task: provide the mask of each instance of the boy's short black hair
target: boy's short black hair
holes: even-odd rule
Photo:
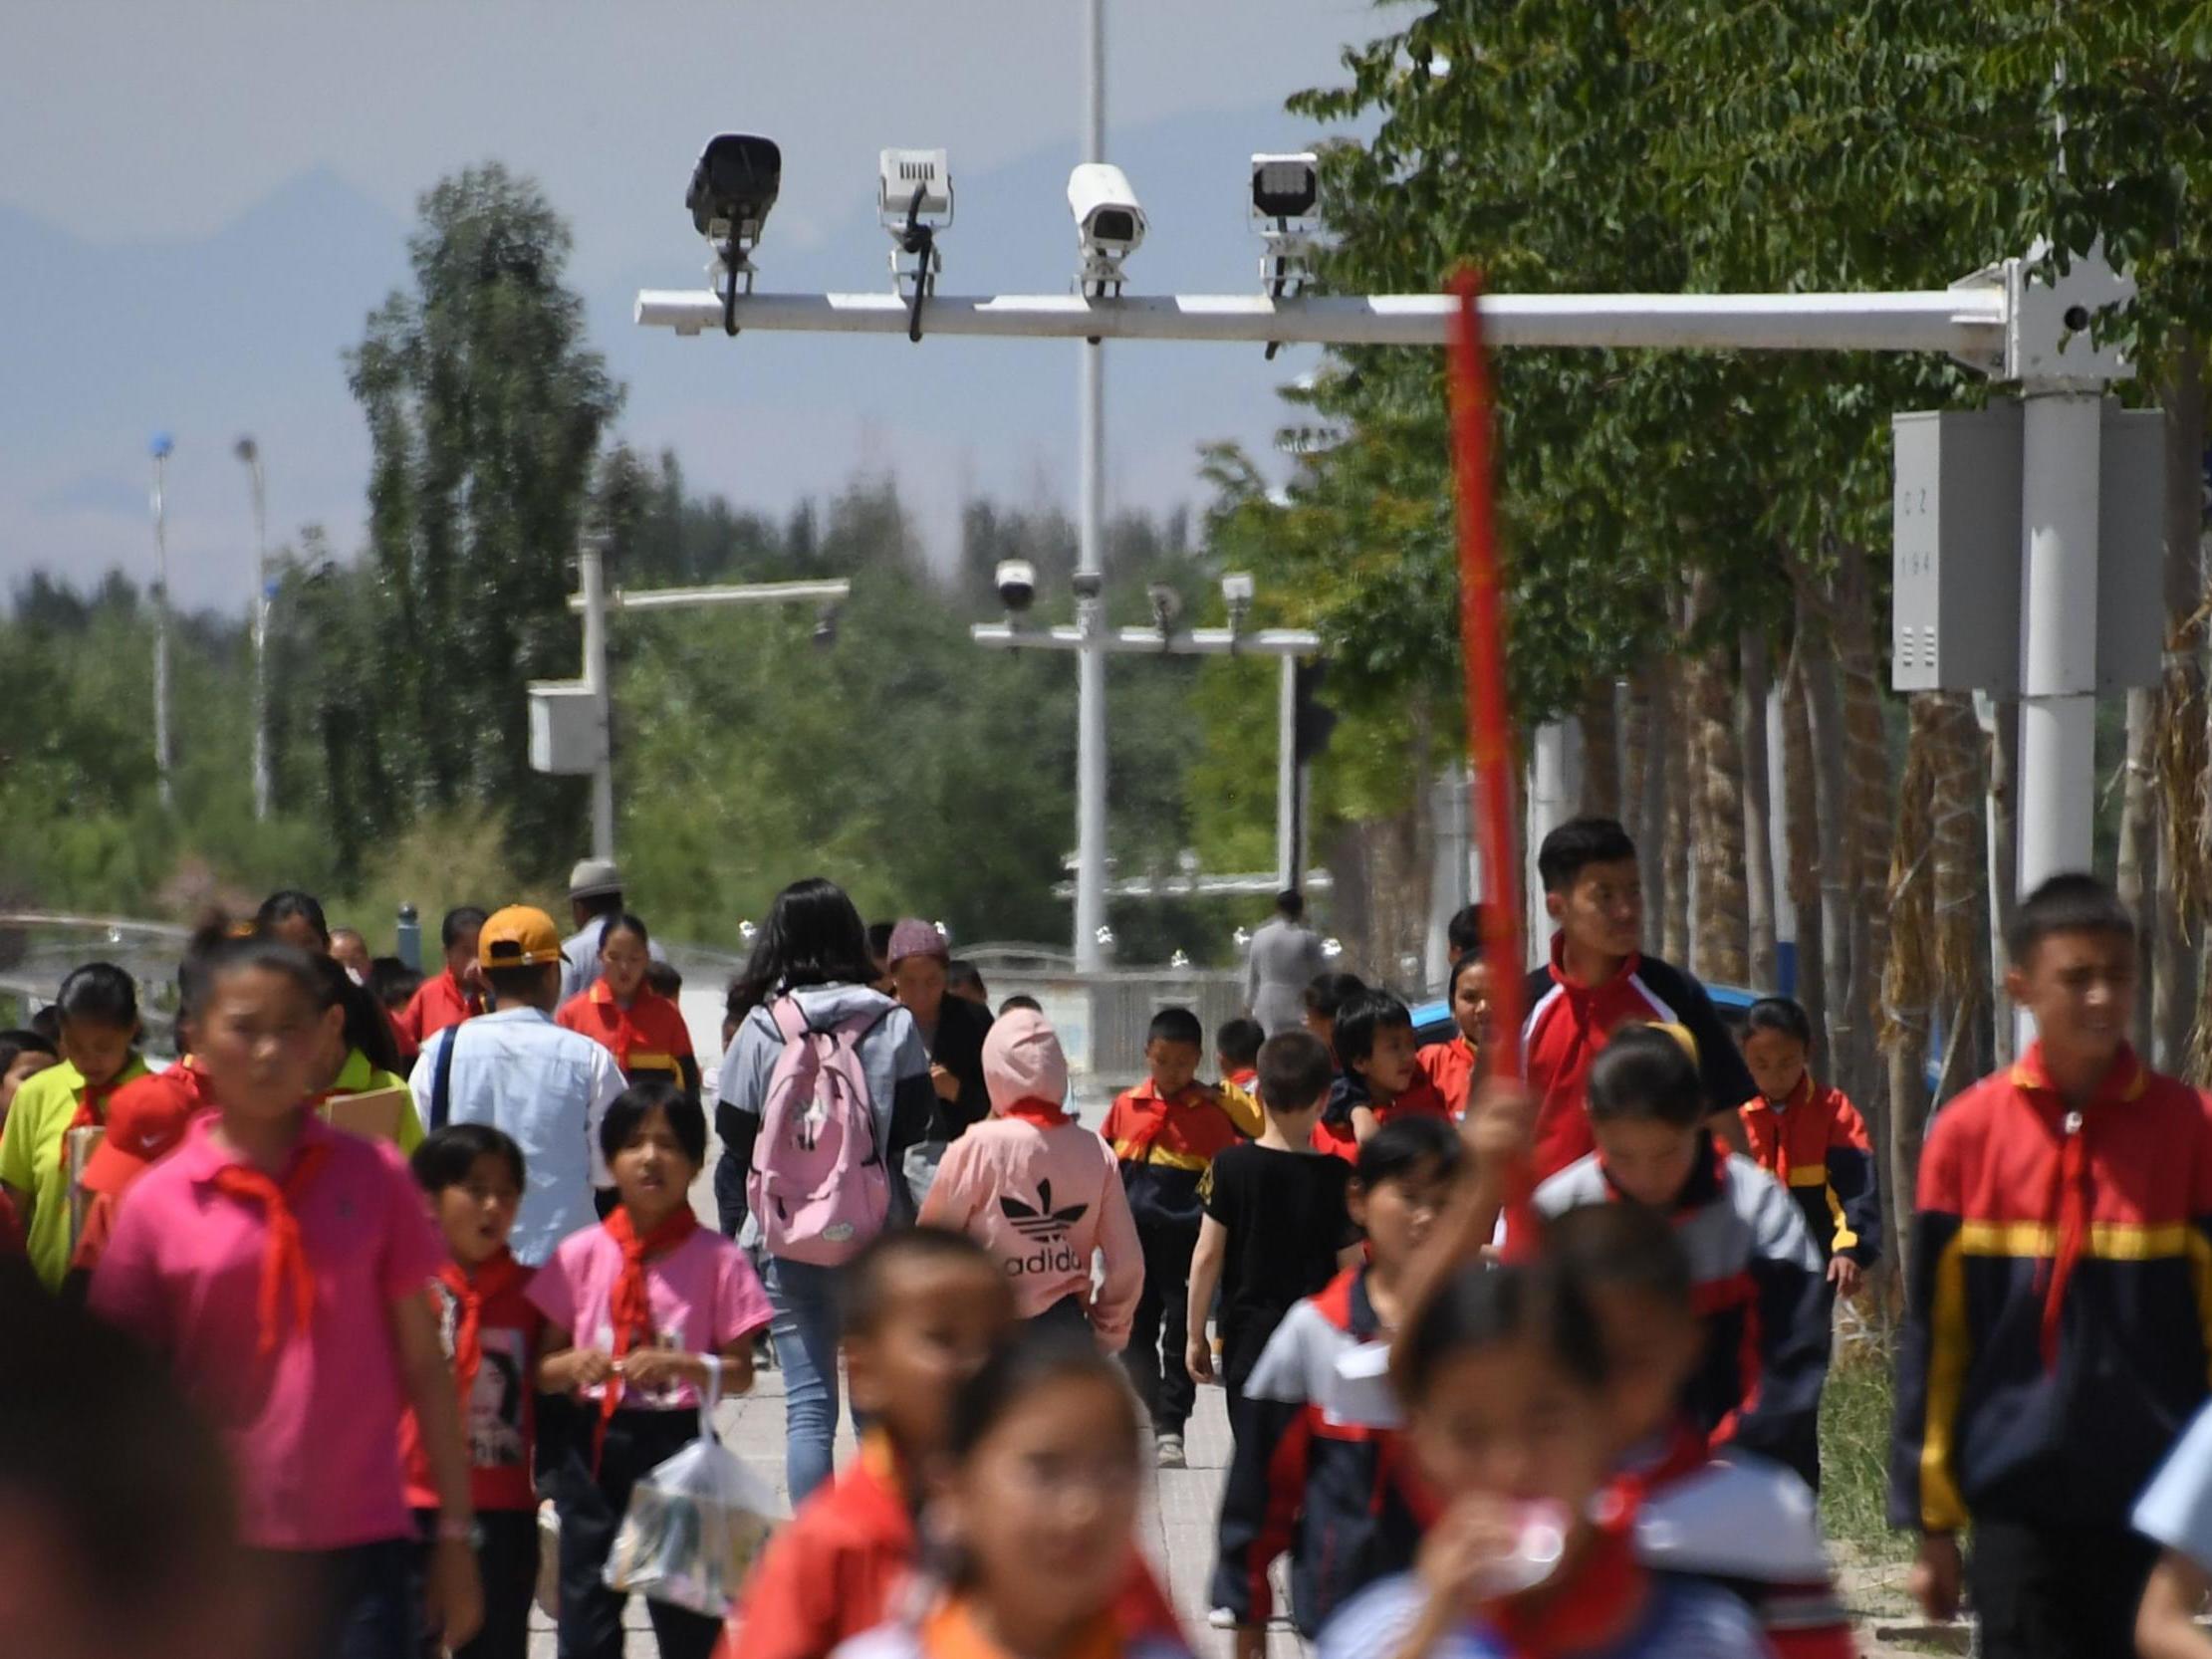
[[[1236,1017],[1222,1023],[1217,1029],[1215,1039],[1216,1054],[1224,1066],[1238,1070],[1256,1066],[1261,1049],[1267,1040],[1265,1030],[1257,1021],[1247,1017]]]
[[[1635,844],[1623,827],[1612,818],[1579,817],[1556,827],[1544,838],[1538,856],[1539,873],[1545,893],[1567,892],[1585,866],[1597,863],[1632,862],[1636,856]]]
[[[1463,1144],[1456,1128],[1444,1118],[1422,1115],[1404,1115],[1384,1123],[1359,1147],[1354,1174],[1362,1189],[1370,1192],[1379,1185],[1431,1167],[1436,1175],[1448,1177],[1458,1172],[1463,1156]]]
[[[505,1161],[519,1190],[527,1184],[524,1154],[518,1144],[502,1130],[487,1124],[470,1122],[445,1125],[426,1136],[410,1157],[410,1168],[420,1188],[433,1196],[450,1187],[464,1184],[477,1160],[490,1154]]]
[[[601,1151],[610,1166],[652,1110],[662,1110],[680,1148],[694,1165],[703,1166],[706,1158],[707,1126],[702,1107],[671,1081],[658,1077],[646,1077],[630,1083],[607,1108],[600,1130]]]
[[[442,918],[440,931],[441,947],[449,952],[468,932],[480,930],[488,919],[488,911],[477,905],[461,905],[449,909]]]
[[[1480,951],[1483,941],[1483,907],[1478,903],[1470,903],[1460,908],[1448,919],[1446,932],[1448,952],[1455,960]]]
[[[135,1029],[140,1022],[135,983],[125,970],[109,962],[92,962],[76,968],[63,980],[56,1002],[62,1022],[83,1021],[120,1030]]]
[[[649,960],[645,971],[644,984],[654,994],[671,1000],[680,994],[683,982],[680,972],[671,964],[657,959]]]
[[[45,1039],[48,1044],[58,1055],[61,1015],[57,1005],[49,1004],[35,1011],[27,1022],[28,1029]]]
[[[1791,1038],[1810,1050],[1813,1036],[1810,1018],[1803,1006],[1794,999],[1777,995],[1761,998],[1751,1004],[1744,1017],[1745,1037],[1762,1032],[1770,1032]]]
[[[1366,993],[1367,987],[1357,976],[1348,972],[1327,971],[1315,978],[1304,991],[1305,1007],[1310,1014],[1334,1021],[1346,1004]]]
[[[1550,1220],[1543,1228],[1541,1257],[1587,1296],[1600,1289],[1623,1289],[1661,1304],[1686,1318],[1694,1316],[1693,1280],[1689,1262],[1672,1224],[1658,1211],[1640,1204],[1584,1204]]]
[[[1688,1130],[1702,1123],[1712,1110],[1696,1063],[1670,1031],[1654,1026],[1627,1026],[1616,1032],[1591,1064],[1587,1085],[1588,1108],[1593,1122],[1657,1121]]]
[[[51,1059],[59,1060],[59,1055],[56,1043],[35,1030],[25,1029],[0,1030],[0,1072],[4,1072],[25,1052],[44,1054]]]
[[[1370,1058],[1377,1034],[1385,1030],[1401,1029],[1409,1031],[1413,1028],[1410,1011],[1397,997],[1385,991],[1370,990],[1339,1009],[1335,1022],[1335,1049],[1340,1062],[1349,1071],[1355,1062],[1365,1062]]]
[[[998,1015],[1001,1019],[1013,1012],[1021,1011],[1042,1014],[1042,1006],[1036,998],[1025,994],[1016,994],[1005,998],[999,1006]]]
[[[371,960],[369,978],[369,986],[372,994],[388,1008],[404,1004],[425,979],[419,970],[411,968],[398,956],[379,956]]]
[[[1147,1046],[1159,1042],[1188,1046],[1195,1049],[1202,1049],[1204,1040],[1203,1028],[1197,1016],[1186,1008],[1171,1006],[1157,1011],[1151,1019],[1147,1033]]]
[[[1588,1390],[1602,1389],[1612,1374],[1599,1323],[1580,1290],[1546,1263],[1488,1267],[1470,1264],[1447,1278],[1416,1312],[1393,1348],[1391,1374],[1401,1399],[1418,1403],[1453,1358],[1519,1340],[1536,1339],[1572,1379]]]
[[[2010,966],[2025,969],[2038,946],[2047,938],[2059,933],[2085,933],[2120,937],[2132,942],[2135,937],[2134,919],[2112,890],[2092,874],[2064,873],[2052,876],[2019,902],[2005,940]]]
[[[1287,919],[1295,922],[1304,919],[1306,903],[1303,893],[1296,889],[1284,889],[1276,895],[1275,910]]]
[[[865,931],[866,945],[872,959],[878,964],[885,960],[896,925],[895,921],[879,921],[867,924]]]
[[[502,1007],[512,1007],[534,1002],[541,993],[548,974],[559,975],[559,963],[545,963],[520,966],[494,966],[483,968],[483,978],[495,1002]]]
[[[886,1284],[895,1270],[905,1266],[951,1265],[971,1268],[1003,1284],[995,1259],[967,1234],[933,1226],[886,1229],[862,1248],[840,1272],[839,1293],[843,1332],[846,1337],[873,1335],[890,1309]]]
[[[1329,1048],[1309,1032],[1291,1030],[1266,1041],[1257,1052],[1257,1090],[1265,1110],[1276,1114],[1297,1113],[1325,1104],[1337,1077]]]

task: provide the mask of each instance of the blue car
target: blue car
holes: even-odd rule
[[[1415,1005],[1411,1010],[1417,1044],[1424,1045],[1448,1041],[1457,1033],[1447,1002],[1441,998]],[[1718,1014],[1740,1037],[1744,1018],[1761,993],[1731,986],[1713,985],[1706,988]]]

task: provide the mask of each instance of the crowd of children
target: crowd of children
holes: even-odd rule
[[[1837,1300],[1856,1296],[1884,1246],[1876,1159],[1857,1109],[1812,1070],[1817,1033],[1798,1004],[1763,997],[1731,1034],[1695,980],[1641,953],[1634,848],[1616,824],[1577,820],[1547,839],[1538,863],[1559,933],[1526,1005],[1520,1078],[1491,1078],[1490,982],[1470,925],[1455,925],[1446,1040],[1421,1047],[1403,1002],[1335,972],[1309,987],[1305,1031],[1231,1021],[1213,1036],[1219,1082],[1201,1082],[1206,1033],[1179,1007],[1153,1016],[1142,1082],[1119,1095],[1097,1133],[1077,1121],[1059,1036],[1033,1001],[1011,998],[980,1047],[989,1115],[949,1140],[911,1220],[804,1240],[827,1276],[860,1446],[769,1539],[725,1617],[648,1597],[656,1646],[669,1659],[1182,1659],[1194,1649],[1135,1536],[1146,1468],[1180,1469],[1197,1386],[1223,1385],[1232,1440],[1205,1610],[1242,1659],[1261,1659],[1284,1570],[1290,1625],[1325,1656],[1846,1659],[1854,1642],[1821,1540],[1819,1415]],[[634,916],[601,918],[597,976],[557,1019],[612,1054],[625,1085],[590,1121],[603,1214],[528,1267],[509,1246],[537,1155],[488,1121],[420,1122],[398,1055],[481,1013],[498,917],[450,912],[446,967],[393,1014],[306,894],[278,894],[250,926],[202,930],[179,973],[179,1064],[149,1070],[130,976],[95,963],[64,980],[45,1028],[0,1032],[0,1232],[35,1278],[156,1355],[221,1449],[237,1558],[198,1568],[254,1609],[239,1654],[521,1659],[534,1597],[555,1602],[563,1659],[617,1659],[628,1591],[610,1561],[639,1482],[698,1439],[702,1411],[750,1387],[757,1341],[779,1315],[749,1254],[693,1213],[709,1145],[696,1060]],[[1950,1101],[1928,1126],[1909,1218],[1891,1520],[1921,1538],[1913,1587],[1932,1616],[1972,1607],[1985,1655],[2212,1657],[2192,1619],[2212,1581],[2212,1104],[2131,1053],[2133,923],[2099,882],[2060,876],[2021,901],[2008,940],[2008,987],[2039,1033],[2021,1061]],[[373,1139],[333,1126],[347,1098],[401,1106]]]

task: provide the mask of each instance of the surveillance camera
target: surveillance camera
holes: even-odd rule
[[[758,243],[766,217],[780,194],[781,150],[773,140],[753,134],[722,133],[709,140],[696,163],[685,201],[697,232],[722,250],[742,253]]]
[[[953,221],[954,197],[945,148],[923,149],[884,148],[879,154],[878,202],[879,224],[895,239],[903,239],[910,225],[925,225],[935,232],[949,228]]]
[[[821,607],[812,635],[813,643],[818,649],[827,650],[836,644],[840,622],[840,608],[834,601]]]
[[[1151,583],[1147,589],[1147,598],[1156,623],[1163,635],[1171,632],[1182,611],[1183,603],[1181,593],[1172,586],[1165,583]]]
[[[1220,587],[1224,599],[1232,610],[1248,608],[1255,598],[1256,587],[1254,579],[1249,573],[1235,572],[1225,574],[1221,579]]]
[[[1018,614],[1028,610],[1035,598],[1036,575],[1034,567],[1029,561],[1011,560],[998,563],[995,574],[995,587],[1000,599],[1007,612]]]
[[[1083,258],[1082,279],[1088,292],[1099,293],[1111,284],[1117,291],[1122,280],[1121,262],[1142,243],[1146,228],[1146,217],[1123,171],[1110,163],[1089,162],[1078,165],[1069,176],[1068,199],[1077,224]]]
[[[1255,154],[1251,159],[1251,214],[1256,228],[1311,231],[1318,228],[1315,222],[1320,190],[1318,156],[1311,151],[1292,154]]]
[[[1073,575],[1071,582],[1072,589],[1079,601],[1095,600],[1102,596],[1105,589],[1104,575],[1097,572],[1078,572]]]

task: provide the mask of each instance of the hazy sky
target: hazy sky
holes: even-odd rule
[[[988,168],[1079,128],[1082,7],[1073,0],[760,3],[756,0],[13,0],[0,53],[0,197],[88,237],[119,241],[205,235],[303,168],[326,162],[397,214],[456,160],[496,153],[551,181],[577,229],[582,278],[667,240],[670,179],[708,131],[734,126],[769,132],[784,144],[787,171],[773,234],[803,247],[864,192],[883,143],[948,144],[959,168]],[[1185,112],[1278,104],[1289,91],[1332,79],[1342,42],[1377,32],[1373,8],[1356,0],[1110,0],[1107,98],[1112,122],[1142,124]]]
[[[784,186],[762,254],[764,276],[834,283],[880,286],[886,242],[855,243],[856,216],[871,217],[876,150],[887,144],[948,145],[957,181],[1026,165],[1023,201],[1001,202],[994,246],[954,227],[946,288],[964,293],[1068,282],[1074,237],[1054,184],[1035,167],[1041,153],[1074,144],[1080,126],[1083,8],[1077,0],[763,3],[741,0],[6,0],[0,44],[0,204],[115,253],[119,282],[170,249],[207,247],[282,189],[286,224],[310,221],[295,197],[302,178],[335,177],[391,218],[374,245],[393,251],[419,191],[464,164],[494,156],[537,178],[576,233],[570,281],[590,298],[593,337],[631,389],[619,434],[647,448],[676,447],[694,484],[775,509],[835,487],[861,464],[897,470],[941,530],[964,489],[1073,501],[1074,349],[1038,344],[668,340],[627,328],[627,296],[638,286],[698,286],[704,255],[680,207],[684,180],[703,137],[719,128],[765,131],[784,145]],[[102,300],[38,360],[0,341],[0,379],[14,373],[18,418],[0,452],[0,584],[35,563],[86,573],[146,564],[144,431],[173,423],[171,554],[186,602],[238,592],[241,521],[231,435],[256,430],[270,465],[273,535],[319,519],[346,550],[358,545],[367,447],[338,359],[361,331],[362,306],[329,307],[328,339],[290,336],[282,363],[248,364],[256,304],[241,295],[228,317],[204,316],[194,359],[159,311],[124,318]],[[1189,174],[1150,189],[1183,200],[1138,258],[1134,286],[1252,287],[1258,248],[1242,241],[1238,152],[1297,140],[1280,105],[1296,89],[1339,81],[1341,48],[1391,25],[1363,0],[1108,0],[1108,126],[1152,132],[1216,117]],[[1263,444],[1280,412],[1272,392],[1303,360],[1131,347],[1113,358],[1108,487],[1118,501],[1155,508],[1198,499],[1196,445],[1220,435]],[[310,294],[320,271],[312,229],[282,235],[263,275]],[[36,309],[38,272],[18,268],[18,289]]]

